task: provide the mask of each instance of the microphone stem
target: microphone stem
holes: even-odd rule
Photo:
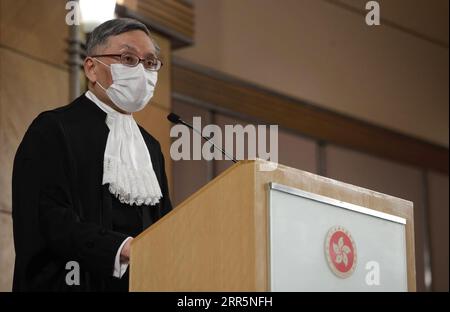
[[[212,140],[205,137],[204,137],[200,131],[196,129],[191,125],[181,120],[180,119],[181,123],[190,128],[198,134],[206,141],[210,143],[217,149],[222,152],[225,156],[229,158],[229,160],[234,161],[232,162],[237,163],[237,161],[231,156],[227,153],[221,148],[216,145]]]

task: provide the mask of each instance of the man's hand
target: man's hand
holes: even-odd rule
[[[130,257],[130,251],[131,243],[133,239],[132,238],[127,240],[121,251],[120,258],[120,262],[123,263],[128,262]]]

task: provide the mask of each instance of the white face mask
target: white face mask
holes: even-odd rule
[[[97,59],[102,64],[110,67],[113,83],[106,89],[98,82],[99,86],[103,89],[114,104],[124,111],[131,113],[142,110],[147,104],[153,96],[157,81],[157,71],[147,71],[142,64],[132,67],[121,64],[114,64],[108,65]]]

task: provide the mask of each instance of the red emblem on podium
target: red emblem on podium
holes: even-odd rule
[[[356,251],[356,246],[350,233],[344,228],[340,226],[336,226],[329,229],[325,242],[325,251],[328,264],[333,273],[341,278],[346,278],[352,275],[356,267],[357,258]]]

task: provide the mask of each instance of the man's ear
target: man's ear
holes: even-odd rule
[[[95,67],[96,65],[93,59],[89,57],[86,57],[84,61],[84,71],[86,76],[91,83],[95,84],[95,83],[97,80],[97,75],[95,71]]]

